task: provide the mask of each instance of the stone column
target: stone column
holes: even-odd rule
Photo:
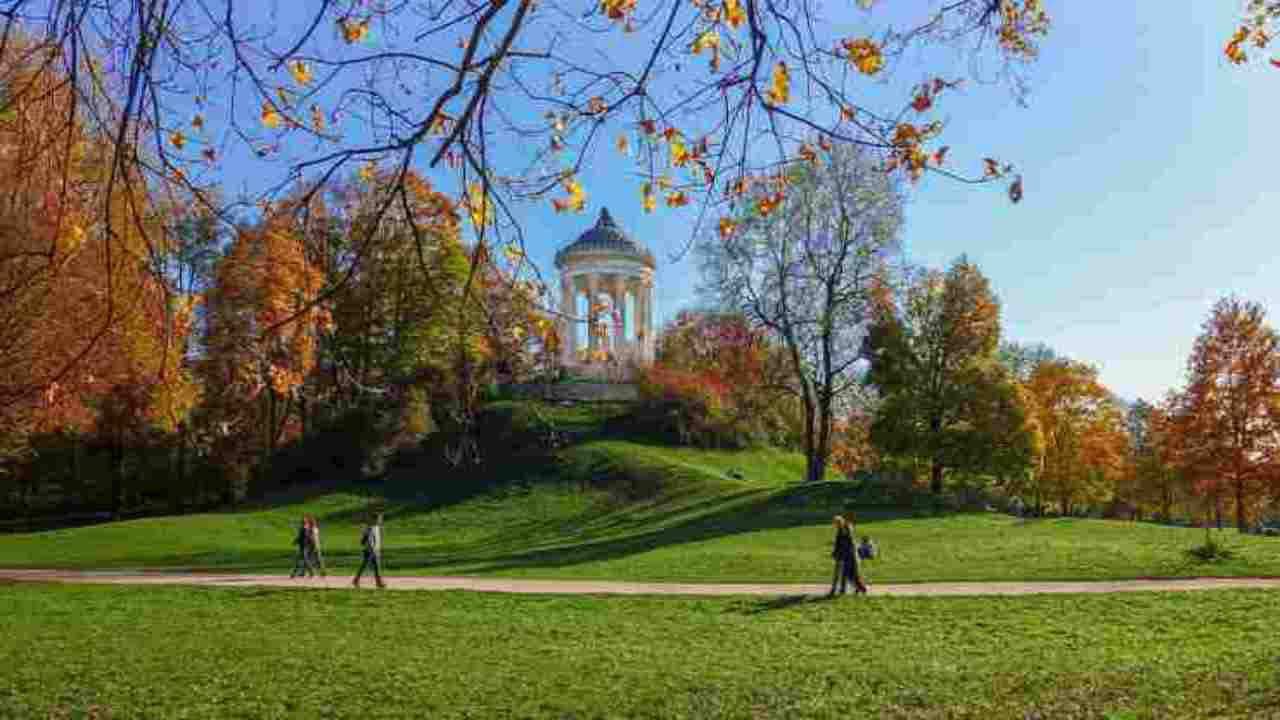
[[[625,332],[626,316],[625,293],[625,279],[620,275],[614,275],[610,277],[609,288],[610,296],[613,307],[617,312],[616,319],[621,323],[621,327],[613,322],[615,318],[610,318],[612,350],[617,358],[622,360],[625,349],[625,334],[617,332],[621,329]]]
[[[573,278],[563,273],[561,279],[561,317],[558,324],[561,332],[561,352],[562,364],[571,364],[575,358],[576,324],[574,320],[576,313],[576,294]]]
[[[587,274],[585,280],[588,294],[587,309],[588,349],[593,353],[599,349],[599,339],[595,332],[597,323],[599,318],[596,309],[598,290],[598,277],[594,274]]]
[[[644,284],[641,292],[643,311],[641,323],[645,331],[645,338],[643,350],[644,363],[653,364],[656,345],[656,334],[653,321],[653,293],[652,282]]]

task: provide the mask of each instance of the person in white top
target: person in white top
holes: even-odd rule
[[[321,577],[327,577],[320,541],[320,532],[317,521],[314,516],[308,516],[309,532],[309,538],[310,564],[314,570],[318,570]]]
[[[367,568],[372,568],[378,589],[384,588],[385,584],[381,576],[382,522],[384,517],[379,512],[372,523],[364,529],[361,538],[361,543],[363,550],[363,561],[353,581],[353,587],[359,587],[361,577]]]

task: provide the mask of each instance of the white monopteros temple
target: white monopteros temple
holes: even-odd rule
[[[605,208],[595,225],[556,253],[555,264],[560,273],[563,350],[562,361],[566,369],[580,375],[626,379],[636,368],[651,365],[654,355],[653,310],[653,280],[655,261],[652,252],[622,231]]]

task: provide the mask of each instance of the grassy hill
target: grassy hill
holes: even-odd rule
[[[1022,520],[992,513],[942,514],[866,505],[854,484],[837,480],[809,486],[795,481],[802,476],[803,457],[775,450],[709,451],[649,444],[606,430],[618,411],[508,403],[490,409],[487,430],[492,445],[485,468],[465,474],[432,463],[402,467],[378,484],[341,484],[239,511],[144,519],[83,528],[0,537],[0,567],[177,568],[288,572],[292,558],[291,540],[301,513],[318,516],[330,570],[347,573],[358,563],[358,530],[372,507],[386,513],[386,563],[390,572],[680,581],[811,581],[829,576],[830,518],[836,512],[856,511],[861,532],[872,535],[882,547],[884,557],[868,566],[872,581],[1091,579],[1201,575],[1280,575],[1280,540],[1223,533],[1236,555],[1230,560],[1207,564],[1190,561],[1185,551],[1203,539],[1203,531],[1123,522],[1079,519]],[[554,430],[571,443],[555,453],[527,449],[530,430]]]

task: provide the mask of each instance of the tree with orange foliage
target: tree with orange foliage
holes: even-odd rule
[[[264,466],[282,441],[300,434],[301,418],[299,411],[300,390],[316,363],[318,333],[327,329],[331,320],[328,311],[311,302],[321,290],[324,278],[308,256],[299,229],[292,224],[293,214],[282,210],[251,227],[241,228],[216,267],[214,284],[207,296],[205,351],[202,366],[207,400],[211,404],[220,439],[219,452],[231,465],[251,466],[254,452],[259,453]],[[228,487],[226,500],[235,500],[243,488]]]
[[[1266,495],[1276,490],[1280,476],[1280,335],[1267,323],[1263,306],[1231,296],[1218,301],[1203,326],[1188,362],[1189,379],[1184,394],[1185,466],[1196,479],[1199,492],[1221,500],[1224,496],[1234,505],[1237,528],[1243,532]]]
[[[10,90],[0,117],[0,155],[6,159],[6,172],[0,175],[0,195],[5,201],[0,216],[0,431],[18,453],[31,433],[67,432],[78,439],[93,436],[108,448],[112,457],[111,507],[118,512],[123,501],[125,452],[153,429],[171,430],[184,419],[197,398],[194,383],[183,362],[190,329],[183,302],[151,267],[148,238],[163,234],[164,210],[153,204],[137,167],[113,168],[117,145],[93,131],[74,87],[58,69],[56,54],[18,37],[0,48],[0,83]]]
[[[1036,464],[1036,506],[1041,508],[1044,500],[1057,501],[1062,514],[1067,515],[1079,504],[1098,504],[1110,500],[1123,471],[1128,445],[1123,415],[1111,394],[1098,380],[1095,367],[1063,358],[1042,361],[1032,371],[1026,387],[1032,413],[1042,438],[1042,448]]]

